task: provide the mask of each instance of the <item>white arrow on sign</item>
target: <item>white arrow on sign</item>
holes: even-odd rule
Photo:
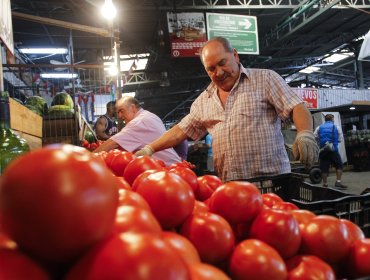
[[[248,19],[244,19],[244,20],[239,22],[240,27],[241,26],[243,26],[246,28],[244,29],[249,29],[252,25],[252,24]]]

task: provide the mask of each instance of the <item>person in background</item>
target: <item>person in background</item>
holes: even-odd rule
[[[326,152],[320,152],[319,157],[320,164],[320,168],[322,173],[323,187],[328,187],[327,179],[328,177],[330,165],[333,164],[336,169],[336,181],[334,187],[340,189],[347,189],[347,187],[341,183],[341,179],[343,171],[343,165],[341,157],[339,153],[338,147],[338,143],[343,141],[343,134],[341,128],[334,124],[334,114],[328,114],[324,116],[326,121],[315,129],[314,134],[319,143],[320,148],[324,147],[326,142],[332,143],[334,150]]]
[[[208,133],[206,136],[205,140],[205,144],[206,144],[208,148],[207,161],[207,167],[208,171],[214,172],[213,154],[212,149],[212,135]]]
[[[158,116],[142,108],[138,101],[133,97],[126,96],[120,99],[116,102],[116,111],[118,118],[123,119],[125,123],[125,127],[119,132],[100,145],[94,152],[107,151],[114,149],[121,148],[129,152],[134,152],[144,147],[145,144],[158,138],[166,131],[163,123]],[[167,166],[181,161],[180,157],[177,154],[171,147],[158,152],[153,155],[154,158],[164,161]]]
[[[106,104],[106,113],[98,118],[94,126],[95,133],[98,139],[98,140],[102,140],[104,141],[108,139],[112,136],[116,134],[118,131],[117,123],[115,119],[114,120],[115,114],[115,101],[111,101]]]
[[[188,150],[188,140],[186,139],[177,145],[173,147],[176,152],[182,160],[187,160]]]
[[[151,142],[135,154],[140,155],[148,155],[176,145],[188,137],[197,140],[205,136],[208,131],[213,137],[212,147],[216,174],[224,181],[243,180],[258,176],[269,176],[291,172],[290,162],[285,149],[283,136],[281,132],[281,122],[292,118],[297,131],[297,135],[293,147],[293,155],[308,167],[317,161],[319,149],[312,131],[313,124],[311,115],[303,101],[286,83],[276,72],[265,69],[247,69],[242,66],[237,52],[226,39],[219,36],[208,41],[201,50],[201,60],[207,73],[212,81],[205,91],[193,102],[189,114],[183,118],[181,122],[168,131],[158,139]]]

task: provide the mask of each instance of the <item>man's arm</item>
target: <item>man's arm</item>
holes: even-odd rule
[[[92,152],[94,152],[109,151],[113,149],[119,148],[120,147],[116,142],[111,139],[106,140],[104,143],[103,143],[96,149]]]
[[[313,123],[311,114],[307,108],[304,104],[305,103],[301,103],[294,107],[293,112],[293,121],[298,133],[299,132],[304,130],[308,130],[312,131],[313,127]]]
[[[105,130],[107,126],[107,119],[104,117],[100,117],[97,121],[95,127],[96,135],[99,140],[106,140],[110,138],[110,136],[105,133]]]
[[[156,140],[153,142],[147,145],[142,149],[135,153],[137,155],[151,155],[155,152],[156,152],[169,148],[173,147],[177,145],[187,139],[187,135],[177,126],[179,125],[175,125],[174,127],[169,130]]]

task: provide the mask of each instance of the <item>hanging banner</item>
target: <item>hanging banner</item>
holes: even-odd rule
[[[318,107],[318,89],[312,88],[293,88],[294,91],[304,100],[306,104],[308,109],[317,109]]]
[[[255,16],[251,16],[228,14],[210,13],[206,13],[207,23],[207,34],[209,39],[220,36],[228,39],[233,47],[237,50],[239,54],[259,54],[258,32],[257,25],[257,19]]]
[[[12,54],[14,54],[14,48],[13,35],[12,24],[11,7],[10,0],[1,0],[0,3],[0,39],[5,45]]]
[[[169,34],[171,50],[171,56],[175,58],[182,57],[194,57],[199,56],[199,49],[204,45],[207,40],[206,34],[204,13],[178,13],[168,12],[167,17]]]

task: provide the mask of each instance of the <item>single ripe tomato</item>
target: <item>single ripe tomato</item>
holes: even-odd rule
[[[270,279],[279,280],[283,280],[287,279],[287,270],[284,261],[275,249],[263,242],[256,239],[249,239],[239,243],[232,254],[230,261],[230,273],[233,280],[245,279],[252,280]]]
[[[350,273],[352,277],[370,277],[370,264],[369,266],[370,260],[370,238],[366,238],[364,239],[360,239],[355,241],[351,247],[348,260],[348,270]]]
[[[211,212],[218,214],[225,218],[230,224],[236,224],[251,221],[262,209],[262,198],[258,189],[255,185],[248,182],[236,181],[229,182],[222,185],[211,195],[209,204]]]
[[[117,181],[117,185],[119,190],[122,189],[131,190],[131,186],[127,183],[123,177],[115,176],[115,177]]]
[[[76,257],[94,243],[109,235],[115,218],[118,202],[118,195],[117,182],[113,175],[103,162],[85,149],[77,146],[56,144],[39,149],[26,154],[12,162],[4,173],[0,187],[0,223],[5,233],[18,244],[20,248],[38,258],[47,262],[66,262]]]
[[[326,215],[320,215],[311,219],[301,231],[302,241],[301,250],[303,254],[307,254],[314,255],[329,263],[331,265],[340,262],[346,257],[349,252],[350,246],[350,242],[347,228],[338,218]]]
[[[150,169],[143,172],[135,178],[134,182],[132,183],[131,188],[134,191],[136,191],[139,184],[141,184],[141,182],[145,180],[148,175],[158,172],[158,170],[154,169]]]
[[[188,239],[181,235],[174,232],[164,231],[161,236],[163,240],[165,240],[183,259],[187,264],[199,263],[200,262],[200,258],[198,253],[195,247],[194,246]]]
[[[197,175],[190,169],[185,167],[178,166],[169,170],[172,172],[178,175],[186,181],[191,187],[194,192],[198,187]]]
[[[110,150],[107,154],[105,158],[106,165],[110,168],[111,167],[111,163],[115,156],[116,156],[122,152],[121,150],[117,149],[112,149],[114,150]]]
[[[299,207],[294,204],[290,202],[279,202],[281,203],[277,203],[271,207],[274,209],[277,209],[287,211],[295,210],[299,210]]]
[[[278,196],[277,194],[273,193],[264,193],[266,194],[262,194],[262,198],[263,202],[264,205],[270,208],[272,208],[275,204],[283,202],[283,199]]]
[[[346,226],[348,233],[348,239],[350,240],[350,244],[352,244],[357,240],[366,238],[361,228],[354,223],[346,219],[340,219],[341,222]]]
[[[209,198],[216,189],[223,184],[220,178],[214,175],[205,175],[197,178],[198,183],[198,187],[195,192],[195,196],[197,200],[204,201]]]
[[[160,225],[153,215],[150,211],[139,207],[127,206],[121,206],[117,208],[117,213],[113,230],[115,234],[116,233],[131,232],[144,233],[146,232],[151,233],[155,233],[160,234],[162,230]]]
[[[209,212],[209,207],[203,202],[196,200],[194,206],[193,212],[191,213],[196,214],[201,213],[205,213]]]
[[[193,280],[231,280],[231,278],[226,275],[223,271],[216,267],[205,263],[193,263],[188,266],[190,270],[191,278]]]
[[[195,201],[193,192],[189,184],[176,174],[166,171],[160,171],[150,175],[138,185],[136,192],[142,196],[148,203],[152,212],[164,229],[169,229],[181,225],[185,220],[193,211]]]
[[[301,236],[298,222],[294,218],[289,212],[270,208],[272,209],[264,209],[254,220],[250,229],[250,237],[261,240],[277,250],[278,253],[284,258],[289,258],[295,255],[299,250],[301,243]]]
[[[316,216],[313,212],[306,210],[298,209],[300,210],[293,210],[290,212],[299,224],[300,230],[302,230],[310,220]]]
[[[93,247],[81,258],[75,264],[67,274],[65,280],[80,280],[123,279],[139,279],[152,280],[165,279],[190,280],[190,274],[186,264],[178,253],[158,235],[150,234],[125,233],[118,235],[114,235],[110,238]]]
[[[139,194],[135,192],[128,190],[124,189],[120,189],[119,192],[119,206],[130,206],[139,207],[150,211],[150,208],[148,204],[144,198]]]
[[[296,255],[286,261],[286,265],[288,270],[288,280],[306,280],[315,279],[334,280],[337,278],[331,266],[319,258],[315,256],[309,255]]]
[[[203,262],[212,263],[216,264],[225,260],[229,257],[233,250],[235,241],[233,232],[227,221],[219,215],[211,213],[203,213],[199,214],[192,214],[183,224],[181,228],[180,233],[191,241],[197,250]]]
[[[127,182],[131,185],[132,185],[137,176],[138,176],[145,171],[151,169],[162,170],[163,168],[154,158],[147,156],[140,156],[129,162],[124,171],[123,176]]]
[[[110,168],[115,175],[118,176],[123,176],[125,168],[136,156],[130,152],[125,151],[121,151],[121,152],[116,154],[113,158],[110,163]]]

